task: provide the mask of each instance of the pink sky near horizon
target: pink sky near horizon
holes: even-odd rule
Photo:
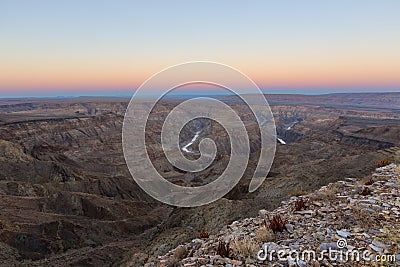
[[[111,91],[116,90],[129,92],[136,88],[152,75],[161,70],[156,67],[140,70],[131,70],[123,67],[119,71],[117,66],[106,68],[93,68],[81,69],[73,68],[69,69],[64,66],[51,68],[31,70],[27,68],[17,68],[5,70],[1,70],[0,79],[0,92],[7,93],[12,93],[16,91],[31,93],[38,91],[42,92],[65,91],[75,93],[80,91],[91,92]],[[375,67],[368,67],[356,66],[352,68],[339,68],[333,69],[331,65],[323,67],[302,66],[300,63],[298,67],[284,66],[274,69],[273,65],[256,68],[240,68],[240,64],[230,64],[240,70],[247,69],[244,73],[254,80],[259,87],[266,89],[286,89],[305,88],[325,90],[331,90],[336,88],[346,90],[369,90],[373,89],[390,90],[400,89],[400,76],[395,66],[385,70],[383,66]]]
[[[305,3],[256,1],[250,4],[228,1],[183,4],[179,1],[150,3],[138,3],[120,0],[113,3],[94,1],[52,1],[22,2],[9,0],[0,2],[0,95],[27,94],[85,94],[93,92],[131,92],[152,75],[170,66],[190,61],[202,60],[222,63],[240,70],[256,82],[264,90],[305,90],[326,92],[335,91],[400,91],[400,17],[397,12],[400,8],[400,1],[357,0],[350,2],[323,3],[316,0]]]

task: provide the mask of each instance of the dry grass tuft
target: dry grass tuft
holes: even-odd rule
[[[395,169],[396,172],[400,174],[400,164],[398,164],[398,165]]]
[[[308,194],[308,192],[300,188],[295,188],[290,194],[290,196],[297,196],[295,197],[302,196]]]
[[[385,219],[381,217],[381,215],[368,212],[367,210],[358,206],[353,206],[352,208],[351,206],[352,213],[352,217],[356,224],[360,227],[364,229],[375,229],[376,227],[381,228],[382,224],[385,220]]]
[[[400,229],[396,229],[392,227],[393,228],[384,227],[382,233],[382,234],[379,238],[379,240],[383,242],[383,243],[390,244],[389,252],[393,254],[397,253],[400,249]]]
[[[0,220],[0,230],[9,231],[19,231],[20,229],[19,225],[12,223],[12,222]]]
[[[255,259],[257,255],[257,253],[260,249],[258,245],[254,242],[252,240],[244,239],[240,240],[236,239],[230,243],[231,251],[232,249],[233,256],[238,257]]]
[[[391,176],[385,175],[375,175],[374,177],[376,181],[387,181],[391,179]]]
[[[330,186],[323,190],[320,190],[310,196],[310,201],[331,200],[329,201],[331,201],[336,199],[337,195],[340,191],[340,189],[336,186],[338,185],[330,185]]]
[[[176,248],[173,255],[175,260],[179,261],[185,258],[187,254],[187,251],[185,247],[183,246]]]
[[[383,160],[382,160],[376,163],[376,168],[378,168],[386,166],[392,163],[392,160],[390,159],[385,159]]]
[[[140,253],[134,253],[134,254],[129,256],[126,260],[119,265],[117,266],[125,267],[140,266],[144,266],[147,262],[149,260],[149,256],[146,254],[142,253],[138,252]],[[156,260],[155,258],[152,260]]]
[[[275,242],[277,238],[276,237],[275,233],[269,228],[265,226],[262,226],[255,231],[256,236],[256,240],[260,243],[271,242]]]

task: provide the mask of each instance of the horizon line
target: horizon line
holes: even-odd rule
[[[0,99],[64,99],[83,98],[87,97],[102,98],[132,98],[134,92],[129,94],[125,92],[123,93],[110,93],[104,92],[94,93],[96,92],[90,93],[90,92],[79,95],[75,94],[51,95],[31,94],[33,95],[14,95],[0,96]],[[316,96],[330,95],[349,94],[381,94],[400,93],[400,88],[399,90],[377,91],[348,91],[344,92],[336,91],[327,92],[319,91],[312,92],[308,91],[300,91],[296,92],[288,91],[284,92],[280,91],[263,92],[264,95],[293,95]],[[166,95],[165,97],[169,97],[172,98],[176,97],[201,96],[229,96],[236,95],[230,92],[221,93],[206,91],[208,92],[187,93],[183,93]],[[148,93],[145,97],[152,97],[157,96],[157,94]],[[242,93],[244,94],[239,95],[246,95],[246,93]]]

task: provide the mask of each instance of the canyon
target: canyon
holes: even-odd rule
[[[164,254],[173,248],[198,236],[201,230],[216,233],[224,226],[236,220],[257,215],[260,209],[272,210],[289,197],[307,193],[330,183],[349,177],[363,178],[373,171],[377,162],[384,159],[400,161],[400,93],[301,95],[266,95],[274,116],[277,133],[277,150],[271,170],[263,185],[256,192],[248,193],[248,184],[254,172],[259,157],[260,145],[258,126],[248,108],[233,96],[218,96],[220,100],[230,105],[245,123],[249,135],[251,152],[249,162],[243,178],[224,198],[204,206],[193,208],[177,208],[160,203],[148,195],[134,182],[126,165],[122,149],[122,125],[129,98],[90,97],[39,99],[0,99],[0,262],[10,266],[118,266],[137,253],[155,256]],[[198,143],[205,138],[216,140],[218,155],[210,167],[197,173],[189,173],[176,168],[166,160],[160,144],[162,123],[169,111],[184,99],[165,99],[159,103],[151,114],[146,130],[147,152],[155,167],[166,179],[178,185],[199,186],[215,180],[228,165],[230,151],[229,140],[223,127],[211,120],[200,119],[187,123],[180,135],[181,150],[189,158],[198,158]]]

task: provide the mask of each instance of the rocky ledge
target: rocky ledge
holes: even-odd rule
[[[306,195],[291,197],[288,201],[283,201],[281,206],[273,211],[260,210],[257,217],[234,222],[226,226],[216,235],[209,235],[204,231],[200,233],[199,238],[180,246],[157,258],[145,258],[142,264],[147,267],[158,266],[343,266],[400,266],[400,169],[394,163],[377,169],[372,175],[362,180],[353,178],[349,178],[323,187],[316,191]]]

